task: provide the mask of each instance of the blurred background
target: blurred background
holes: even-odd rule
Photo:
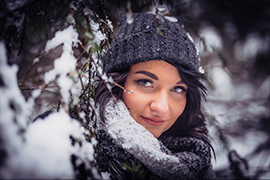
[[[75,23],[81,42],[86,45],[92,36],[86,33],[84,21],[84,9],[90,9],[92,18],[105,24],[108,18],[111,22],[115,34],[118,28],[118,20],[121,16],[131,12],[142,12],[155,11],[156,6],[167,8],[169,13],[174,16],[184,25],[185,29],[191,36],[200,53],[202,70],[208,78],[208,96],[207,101],[203,103],[203,107],[216,156],[213,160],[213,166],[218,178],[222,179],[227,178],[270,179],[270,68],[270,0],[264,0],[142,0],[138,1],[118,0],[51,0],[47,1],[39,0],[3,0],[0,5],[0,41],[5,44],[9,64],[16,64],[20,67],[17,75],[19,88],[26,99],[30,96],[32,91],[43,84],[44,73],[52,69],[54,60],[62,54],[62,48],[58,47],[48,52],[44,51],[47,40],[53,38],[56,32],[67,27],[71,20],[70,13],[75,19]],[[59,87],[52,82],[40,97],[35,100],[35,113],[33,119],[36,115],[41,114],[58,105],[59,101]],[[84,49],[80,46],[73,49],[80,67],[88,60],[83,53]],[[107,28],[108,42],[112,41],[113,33]],[[106,42],[101,42],[99,48],[105,48]],[[38,62],[33,61],[38,57]]]

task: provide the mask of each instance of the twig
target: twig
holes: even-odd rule
[[[57,111],[58,113],[60,108],[61,102],[61,100],[58,101]]]
[[[77,115],[78,113],[78,118],[80,122],[80,125],[82,125],[82,121],[80,117],[80,109],[78,105],[76,105]]]
[[[23,87],[26,79],[26,77],[32,69],[45,55],[49,53],[52,49],[49,50],[44,52],[37,58],[35,58],[32,64],[28,69],[24,75],[22,79],[22,82],[21,87]],[[54,49],[62,45],[62,44],[59,45],[54,48]]]
[[[88,2],[90,5],[90,7],[94,14],[96,19],[97,19],[97,20],[99,24],[99,26],[103,34],[105,34],[101,25],[101,22],[93,8],[90,2],[89,1],[89,0],[88,1]],[[106,42],[106,43],[109,48],[110,57],[111,63],[112,65],[112,54],[110,45],[107,39]],[[105,20],[107,20],[105,10],[104,12],[103,6],[100,7],[102,8],[105,18]],[[113,33],[113,36],[116,42],[118,41],[116,39]],[[103,4],[100,0],[101,5],[103,5]],[[109,29],[111,28],[108,26],[106,26],[110,28]]]

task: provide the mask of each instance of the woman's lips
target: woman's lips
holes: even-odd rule
[[[148,124],[154,126],[160,126],[164,124],[165,122],[166,121],[160,118],[150,117],[145,117],[141,116],[144,121]]]

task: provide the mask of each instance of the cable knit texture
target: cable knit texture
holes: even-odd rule
[[[191,38],[185,31],[179,22],[172,22],[164,18],[158,22],[158,20],[155,14],[137,13],[133,13],[133,22],[129,24],[124,16],[120,21],[119,31],[116,36],[116,41],[112,42],[111,48],[103,58],[103,69],[105,73],[115,72],[140,62],[145,62],[151,60],[162,60],[174,63],[180,65],[189,69],[198,70],[200,61],[197,50],[193,43]],[[157,30],[160,26],[162,34],[160,35]]]
[[[155,138],[152,134],[134,120],[131,116],[124,103],[120,100],[116,103],[112,100],[110,100],[106,107],[105,114],[106,119],[105,123],[98,120],[97,127],[97,137],[100,143],[99,146],[99,162],[101,170],[109,172],[113,179],[139,179],[137,178],[146,179],[212,179],[214,176],[211,166],[211,154],[209,146],[202,141],[202,140],[191,137],[164,137],[159,139]],[[141,164],[144,171],[144,175],[133,177],[134,171],[130,171],[122,165],[127,162],[132,165]]]

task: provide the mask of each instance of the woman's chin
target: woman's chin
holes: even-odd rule
[[[157,138],[163,133],[156,131],[146,129],[156,138]]]

